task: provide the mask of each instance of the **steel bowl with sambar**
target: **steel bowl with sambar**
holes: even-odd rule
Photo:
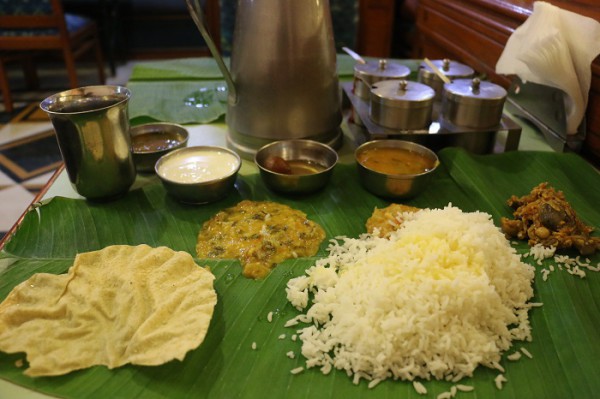
[[[327,185],[338,160],[338,153],[328,145],[312,140],[280,140],[266,145],[257,151],[255,158],[255,162],[258,167],[262,179],[267,187],[275,191],[286,194],[304,194],[316,191]]]
[[[376,140],[366,142],[357,148],[355,152],[356,163],[361,184],[371,193],[384,198],[393,199],[408,199],[416,196],[426,189],[432,174],[439,165],[439,160],[435,152],[419,144],[401,140]]]

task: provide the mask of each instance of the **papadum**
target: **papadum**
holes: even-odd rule
[[[15,287],[0,305],[0,350],[9,353],[25,352],[30,367],[23,372],[30,376],[47,376],[60,375],[97,365],[104,365],[111,369],[130,363],[140,365],[159,365],[174,359],[183,360],[187,352],[199,346],[206,335],[217,299],[213,285],[214,277],[212,273],[196,264],[189,253],[174,251],[166,247],[152,248],[146,245],[133,246],[115,245],[96,251],[79,254],[66,274],[58,275],[38,273]]]

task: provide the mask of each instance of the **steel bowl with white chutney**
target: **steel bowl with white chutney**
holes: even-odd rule
[[[177,149],[161,157],[156,164],[155,171],[169,195],[181,202],[192,204],[200,204],[212,202],[222,199],[233,190],[238,172],[241,166],[241,159],[238,154],[227,148],[216,146],[195,146]]]

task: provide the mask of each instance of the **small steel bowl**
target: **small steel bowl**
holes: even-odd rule
[[[371,93],[369,109],[369,116],[373,122],[386,128],[398,130],[426,130],[431,123],[432,114],[435,92],[430,86],[416,82],[410,82],[406,80],[385,80],[377,83],[371,86]]]
[[[224,147],[212,146],[194,146],[175,150],[161,157],[156,163],[155,172],[162,182],[168,194],[183,203],[200,204],[212,202],[222,199],[233,189],[241,163],[241,159],[238,154]]]
[[[358,147],[355,152],[355,156],[360,182],[370,192],[378,196],[391,199],[404,199],[411,198],[421,193],[427,186],[434,171],[439,164],[439,160],[435,152],[419,144],[412,142],[400,140],[377,140],[367,142]],[[407,150],[423,157],[425,161],[432,167],[421,173],[411,174],[393,174],[379,171],[372,167],[368,167],[363,164],[361,160],[361,156],[365,151],[377,148],[395,148]]]
[[[130,131],[132,156],[138,172],[146,173],[150,173],[154,172],[156,163],[160,157],[176,149],[186,147],[188,141],[189,135],[188,131],[182,126],[171,123],[149,123],[131,127]]]
[[[338,160],[338,153],[328,145],[312,140],[283,140],[273,142],[264,146],[258,150],[255,156],[255,162],[259,169],[260,174],[267,187],[280,193],[301,194],[313,192],[322,188],[328,183]],[[292,173],[280,173],[269,168],[269,160],[278,156],[292,166]],[[303,174],[298,174],[299,170],[303,170]]]

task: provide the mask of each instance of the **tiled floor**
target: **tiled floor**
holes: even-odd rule
[[[11,87],[15,101],[15,111],[11,113],[4,112],[4,107],[0,101],[0,239],[6,234],[27,208],[41,189],[61,163],[61,156],[56,143],[52,126],[44,112],[39,109],[39,102],[49,95],[68,89],[66,74],[60,65],[48,65],[39,70],[42,91],[26,91],[20,70],[11,70],[9,74]],[[132,63],[118,67],[116,76],[107,78],[107,84],[126,84],[131,72]],[[96,72],[93,67],[82,66],[79,71],[80,85],[98,84]]]

